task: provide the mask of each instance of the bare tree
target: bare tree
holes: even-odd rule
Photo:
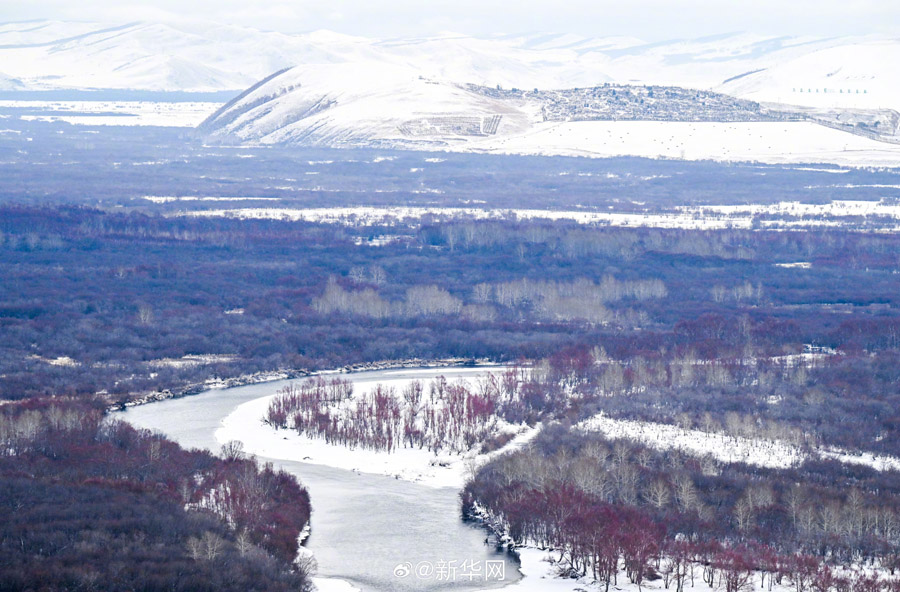
[[[149,304],[143,303],[138,306],[138,318],[139,322],[143,325],[148,325],[152,323],[154,316],[152,307]]]
[[[243,459],[245,457],[243,441],[235,440],[231,440],[222,445],[221,452],[224,459],[228,461],[234,461]]]
[[[657,478],[651,482],[646,493],[646,496],[649,502],[657,509],[661,509],[667,506],[671,499],[671,493],[669,485],[666,481],[660,478]]]

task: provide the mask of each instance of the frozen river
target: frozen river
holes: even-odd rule
[[[364,591],[477,590],[502,586],[520,579],[515,560],[485,543],[485,530],[460,521],[458,490],[448,487],[431,487],[390,477],[356,472],[323,465],[274,458],[258,457],[297,476],[310,492],[313,507],[312,532],[306,545],[314,554],[318,564],[318,584],[323,590],[356,588]],[[226,389],[215,389],[193,396],[157,402],[129,409],[123,413],[124,418],[136,426],[161,431],[183,446],[218,451],[221,445],[214,436],[222,421],[240,405],[273,394],[291,381],[286,380]],[[380,370],[343,375],[360,388],[379,382],[388,383],[414,378],[426,382],[442,374],[449,380],[475,377],[486,370],[477,368],[435,368],[426,370]]]

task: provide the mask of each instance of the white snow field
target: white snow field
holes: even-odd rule
[[[609,226],[698,229],[741,229],[762,228],[771,230],[834,227],[865,229],[875,232],[900,232],[900,205],[893,200],[868,201],[854,200],[834,200],[824,204],[808,204],[796,202],[779,202],[774,204],[683,206],[661,213],[639,212],[615,212],[571,210],[498,209],[421,207],[382,207],[376,206],[320,208],[239,207],[184,211],[176,215],[257,219],[301,220],[360,226],[382,223],[412,223],[425,217],[480,219],[506,219],[511,218],[561,220],[571,220],[581,224],[605,225]],[[237,198],[148,196],[147,200],[159,203],[183,201],[229,201]],[[807,262],[792,262],[781,266],[803,268],[812,265]],[[261,200],[266,198],[248,198],[252,200]]]
[[[835,448],[824,448],[809,454],[800,447],[786,442],[724,435],[659,423],[610,418],[602,413],[578,424],[579,430],[600,432],[611,438],[626,438],[659,450],[678,449],[690,455],[702,457],[708,455],[721,462],[739,462],[769,468],[788,468],[816,456],[834,459],[844,463],[865,465],[876,470],[900,470],[900,458],[870,453],[853,453]]]
[[[511,154],[530,154],[597,157],[634,156],[688,160],[743,161],[766,163],[826,163],[850,166],[873,166],[900,167],[900,145],[885,143],[808,122],[741,122],[731,123],[709,122],[613,121],[579,121],[573,122],[536,124],[528,133],[513,136],[491,138],[471,148],[478,150]]]
[[[0,23],[0,89],[128,89],[202,91],[244,89],[277,70],[298,64],[367,64],[370,70],[382,65],[409,66],[425,77],[491,86],[550,89],[592,86],[609,81],[638,84],[664,84],[715,90],[746,98],[812,106],[900,108],[900,82],[894,73],[900,40],[886,35],[824,38],[800,37],[770,37],[743,33],[649,43],[633,37],[598,38],[541,32],[479,38],[453,32],[427,37],[381,39],[357,37],[326,31],[297,34],[259,31],[251,28],[194,21],[177,25],[151,22],[111,23],[47,21]]]
[[[44,101],[0,100],[0,110],[9,109],[27,109],[30,114],[19,116],[24,120],[61,121],[77,125],[196,127],[222,105],[214,102],[186,101],[182,102],[128,101]]]

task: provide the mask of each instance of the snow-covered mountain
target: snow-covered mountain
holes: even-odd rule
[[[595,38],[543,33],[479,38],[452,33],[428,37],[396,39],[370,39],[323,31],[292,35],[210,23],[168,24],[143,22],[118,24],[38,21],[0,24],[0,86],[28,89],[125,89],[191,91],[242,90],[274,72],[294,65],[352,64],[374,68],[410,68],[427,79],[492,86],[551,89],[593,86],[606,82],[670,85],[714,90],[745,98],[818,107],[829,106],[900,109],[900,83],[893,70],[900,61],[900,39],[877,37],[849,37],[826,39],[729,34],[698,39],[647,43],[632,37]]]
[[[326,63],[373,59],[369,41],[331,33],[316,33],[294,36],[230,26],[199,23],[178,26],[158,23],[133,23],[122,25],[46,22],[0,24],[0,71],[20,80],[26,88],[34,90],[83,89],[115,89],[201,92],[244,89],[275,71],[301,62]]]
[[[878,156],[865,162],[898,163],[898,147],[880,142],[900,138],[900,79],[893,70],[900,61],[900,39],[873,36],[832,38],[767,37],[741,33],[649,43],[626,36],[601,38],[539,33],[480,38],[452,33],[417,38],[373,39],[322,31],[293,35],[211,23],[148,23],[110,24],[40,21],[0,24],[0,90],[114,89],[197,92],[230,91],[241,95],[208,119],[201,129],[213,141],[245,143],[289,143],[337,146],[359,145],[534,153],[602,155],[631,154],[687,158],[842,160],[850,152]],[[835,129],[791,120],[808,117]],[[658,85],[656,91],[623,85]]]
[[[708,91],[689,90],[677,87],[621,85],[609,82],[597,87],[543,91],[495,88],[426,77],[419,68],[408,65],[349,63],[322,65],[305,65],[283,70],[258,83],[213,114],[199,127],[211,140],[230,143],[293,144],[336,146],[363,146],[382,145],[419,148],[440,148],[483,143],[484,138],[521,135],[542,123],[591,120],[684,122],[725,121],[735,122],[780,120],[786,116],[760,108],[759,104]]]
[[[767,60],[767,65],[743,76],[734,77],[717,87],[721,92],[761,101],[802,105],[821,108],[857,108],[876,109],[883,108],[900,109],[900,84],[897,77],[888,74],[900,64],[900,40],[884,39],[862,39],[849,43],[815,44],[812,51],[805,51],[789,60]]]
[[[504,134],[525,132],[539,116],[540,105],[523,100],[504,100],[448,81],[426,78],[415,68],[407,66],[344,63],[346,64],[300,66],[281,72],[249,90],[208,119],[200,128],[214,140],[271,144],[285,143],[336,146],[353,146],[383,144],[421,147],[494,135],[500,129]]]
[[[757,103],[710,92],[671,87],[606,84],[599,87],[559,91],[505,90],[425,77],[413,66],[359,64],[303,65],[281,71],[253,86],[215,113],[198,128],[208,142],[228,144],[376,147],[547,155],[618,156],[630,155],[686,159],[753,160],[768,162],[828,162],[874,166],[900,166],[900,146],[860,134],[852,125],[853,134],[820,125],[795,112],[773,111]]]
[[[20,80],[11,77],[1,72],[0,73],[0,90],[23,90],[25,87]]]

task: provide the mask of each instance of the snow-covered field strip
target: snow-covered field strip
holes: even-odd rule
[[[795,202],[782,202],[766,205],[762,204],[720,205],[714,205],[684,208],[684,210],[697,212],[702,214],[709,213],[722,214],[730,216],[745,215],[780,215],[806,217],[830,216],[837,217],[880,216],[900,219],[900,202],[896,201],[833,200],[828,203],[822,204],[814,204]]]
[[[755,225],[772,229],[787,228],[858,227],[871,221],[873,231],[892,232],[900,231],[900,204],[884,201],[863,201],[838,200],[823,204],[806,204],[798,202],[780,202],[775,204],[688,206],[677,208],[673,213],[632,213],[571,210],[505,209],[419,207],[386,207],[284,208],[246,208],[218,209],[181,212],[184,216],[229,217],[247,219],[268,219],[299,220],[364,226],[383,221],[405,222],[428,216],[482,219],[501,219],[515,217],[521,219],[571,220],[583,224],[609,225],[619,227],[643,227],[697,229],[750,229]],[[146,197],[153,202],[205,200],[212,201],[226,201],[240,199],[228,197]],[[267,198],[247,198],[259,200]]]
[[[691,213],[655,214],[543,210],[524,209],[497,210],[470,208],[406,207],[366,207],[311,208],[307,209],[277,208],[245,208],[209,210],[184,212],[183,215],[192,216],[281,219],[365,225],[389,219],[400,221],[413,220],[427,216],[450,217],[464,217],[476,219],[498,219],[512,217],[531,219],[572,220],[583,224],[604,224],[626,227],[649,226],[663,228],[705,228],[710,229],[740,227],[749,228],[751,223],[750,219],[700,218]]]
[[[799,447],[788,443],[729,436],[696,430],[684,429],[673,425],[611,418],[601,413],[578,424],[578,428],[587,431],[599,431],[612,438],[627,438],[659,450],[677,449],[694,456],[711,456],[721,462],[740,462],[770,468],[788,468],[805,460],[811,456]],[[869,453],[854,454],[840,449],[823,449],[814,453],[820,456],[834,459],[845,463],[865,465],[877,470],[900,470],[900,458]]]
[[[162,102],[140,101],[44,101],[0,100],[0,109],[22,109],[31,112],[19,116],[22,120],[62,121],[78,125],[147,126],[182,127],[195,127],[218,109],[222,104],[214,102]]]
[[[463,151],[472,150],[512,154],[600,157],[633,156],[688,160],[745,161],[772,163],[827,163],[851,166],[900,166],[900,147],[807,122],[739,122],[733,123],[703,122],[629,121],[578,121],[558,123],[539,123],[526,133],[489,139],[457,148]]]
[[[789,445],[742,438],[734,438],[696,430],[686,430],[672,425],[610,418],[602,413],[578,424],[578,429],[601,432],[610,438],[627,438],[659,450],[676,449],[695,456],[704,456],[709,455],[722,462],[740,462],[772,468],[787,468],[801,461],[803,456],[798,449]]]
[[[244,201],[278,201],[280,198],[270,197],[240,197],[218,196],[142,196],[143,199],[156,203],[167,203],[179,201],[198,201],[221,202]]]

